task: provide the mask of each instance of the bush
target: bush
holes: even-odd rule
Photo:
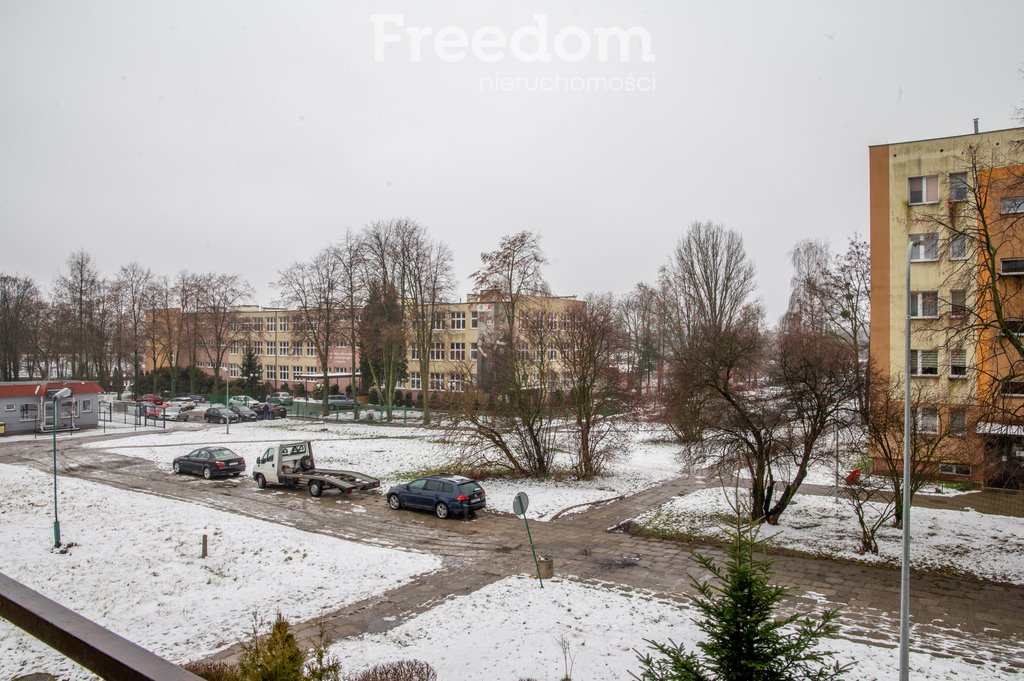
[[[259,622],[255,614],[252,636],[249,642],[242,643],[243,653],[239,661],[240,678],[244,681],[303,681],[303,655],[290,629],[290,625],[278,614],[269,634],[264,637],[258,635]]]
[[[293,391],[296,397],[303,398],[307,396],[306,388],[304,383],[301,382],[296,384]]]
[[[402,660],[377,665],[353,677],[351,681],[437,681],[437,675],[432,666],[422,660]]]
[[[182,666],[184,669],[208,681],[240,681],[238,670],[236,666],[220,662],[208,662],[198,661],[188,663]]]
[[[406,408],[412,408],[414,405],[413,395],[411,391],[406,391],[404,398],[404,404]]]

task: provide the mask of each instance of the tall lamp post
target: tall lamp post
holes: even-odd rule
[[[64,387],[56,392],[52,397],[53,411],[52,417],[53,459],[54,504],[54,518],[53,529],[54,547],[59,547],[61,543],[60,536],[60,525],[58,516],[57,495],[57,458],[56,437],[58,408],[58,400],[64,399],[71,396],[72,392],[70,388]]]
[[[910,602],[909,594],[910,586],[910,514],[911,492],[911,456],[913,455],[911,443],[911,421],[912,417],[911,402],[910,364],[911,346],[911,279],[910,274],[913,249],[923,242],[912,241],[908,244],[906,258],[906,305],[904,363],[905,374],[903,460],[902,515],[902,546],[900,620],[900,681],[909,681],[909,624]]]
[[[226,428],[226,433],[230,434],[230,399],[229,395],[230,391],[230,369],[225,366],[225,408],[228,412],[228,414],[225,418]]]

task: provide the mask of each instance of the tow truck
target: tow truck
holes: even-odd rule
[[[270,485],[280,485],[294,488],[302,485],[306,486],[311,497],[320,497],[325,489],[335,488],[346,494],[355,491],[364,491],[380,487],[379,479],[354,471],[316,468],[313,452],[313,444],[310,440],[279,444],[268,448],[256,460],[252,475],[258,487],[263,489]]]

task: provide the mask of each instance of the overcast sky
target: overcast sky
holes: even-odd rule
[[[868,145],[966,133],[977,116],[983,131],[1012,127],[1015,108],[1024,104],[1023,2],[890,2],[515,2],[48,2],[5,0],[0,9],[0,272],[32,276],[47,290],[70,253],[84,247],[108,277],[132,260],[170,277],[181,270],[238,272],[254,285],[258,303],[270,304],[278,271],[374,219],[413,217],[453,249],[463,297],[482,251],[494,249],[502,236],[524,229],[538,231],[550,262],[547,275],[556,294],[625,293],[640,281],[652,281],[678,238],[693,221],[713,220],[740,232],[758,271],[761,293],[772,321],[785,309],[790,273],[788,253],[798,239],[821,236],[840,248],[848,236],[868,231]],[[604,29],[635,29],[624,56]],[[601,56],[602,34],[613,49]]]

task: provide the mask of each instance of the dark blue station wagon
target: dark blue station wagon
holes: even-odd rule
[[[433,511],[441,520],[452,514],[466,516],[486,506],[485,492],[479,483],[467,477],[449,474],[439,474],[417,479],[405,484],[396,485],[390,488],[387,494],[387,502],[392,509],[409,508]]]

